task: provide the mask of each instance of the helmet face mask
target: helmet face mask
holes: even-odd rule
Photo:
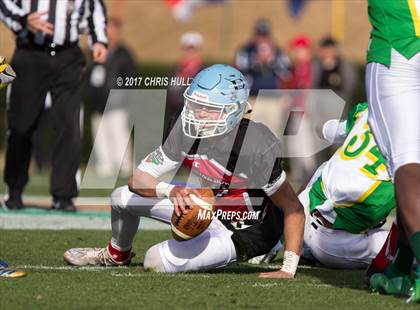
[[[191,84],[184,93],[184,107],[181,115],[183,132],[187,137],[199,139],[219,136],[227,133],[233,129],[242,119],[247,101],[249,91],[243,76],[239,71],[229,66],[223,65],[214,65],[203,70],[196,76]]]
[[[192,138],[201,138],[212,137],[224,134],[228,132],[228,117],[237,111],[239,107],[237,103],[220,104],[207,102],[201,102],[193,98],[189,97],[185,91],[184,96],[184,107],[181,115],[183,123],[184,134]]]

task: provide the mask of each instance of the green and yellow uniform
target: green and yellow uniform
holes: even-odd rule
[[[372,28],[367,55],[367,62],[377,62],[385,65],[389,67],[391,62],[391,49],[394,49],[408,60],[420,51],[420,0],[368,0],[368,12],[369,18]]]
[[[346,126],[347,137],[342,145],[325,165],[322,170],[322,174],[312,186],[309,192],[311,214],[317,208],[333,225],[333,229],[342,230],[356,234],[363,232],[377,225],[387,217],[396,204],[394,196],[394,187],[386,168],[386,161],[380,152],[367,122],[368,114],[367,104],[363,103],[356,106],[349,114]]]

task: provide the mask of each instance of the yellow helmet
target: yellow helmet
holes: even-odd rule
[[[4,57],[0,56],[0,88],[4,87],[8,84],[9,84],[15,79],[16,75],[16,74],[12,68],[6,61]]]

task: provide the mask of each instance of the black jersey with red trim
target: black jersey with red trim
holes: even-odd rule
[[[285,178],[285,174],[282,168],[281,151],[278,140],[265,125],[244,118],[237,127],[225,135],[201,139],[189,138],[183,134],[181,121],[179,118],[173,126],[164,143],[162,149],[166,156],[173,161],[180,162],[194,174],[200,178],[202,187],[208,187],[212,188],[217,198],[216,208],[226,211],[235,211],[237,215],[251,211],[261,211],[258,221],[262,218],[266,204],[272,204],[268,197],[278,189]]]

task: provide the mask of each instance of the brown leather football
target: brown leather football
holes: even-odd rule
[[[171,226],[172,234],[175,240],[180,241],[188,240],[197,236],[207,229],[212,220],[214,208],[215,198],[213,192],[210,188],[200,188],[202,189],[197,189],[201,195],[200,199],[195,194],[190,194],[190,197],[194,204],[188,208],[188,212],[179,216],[178,217],[174,211],[171,220]]]

